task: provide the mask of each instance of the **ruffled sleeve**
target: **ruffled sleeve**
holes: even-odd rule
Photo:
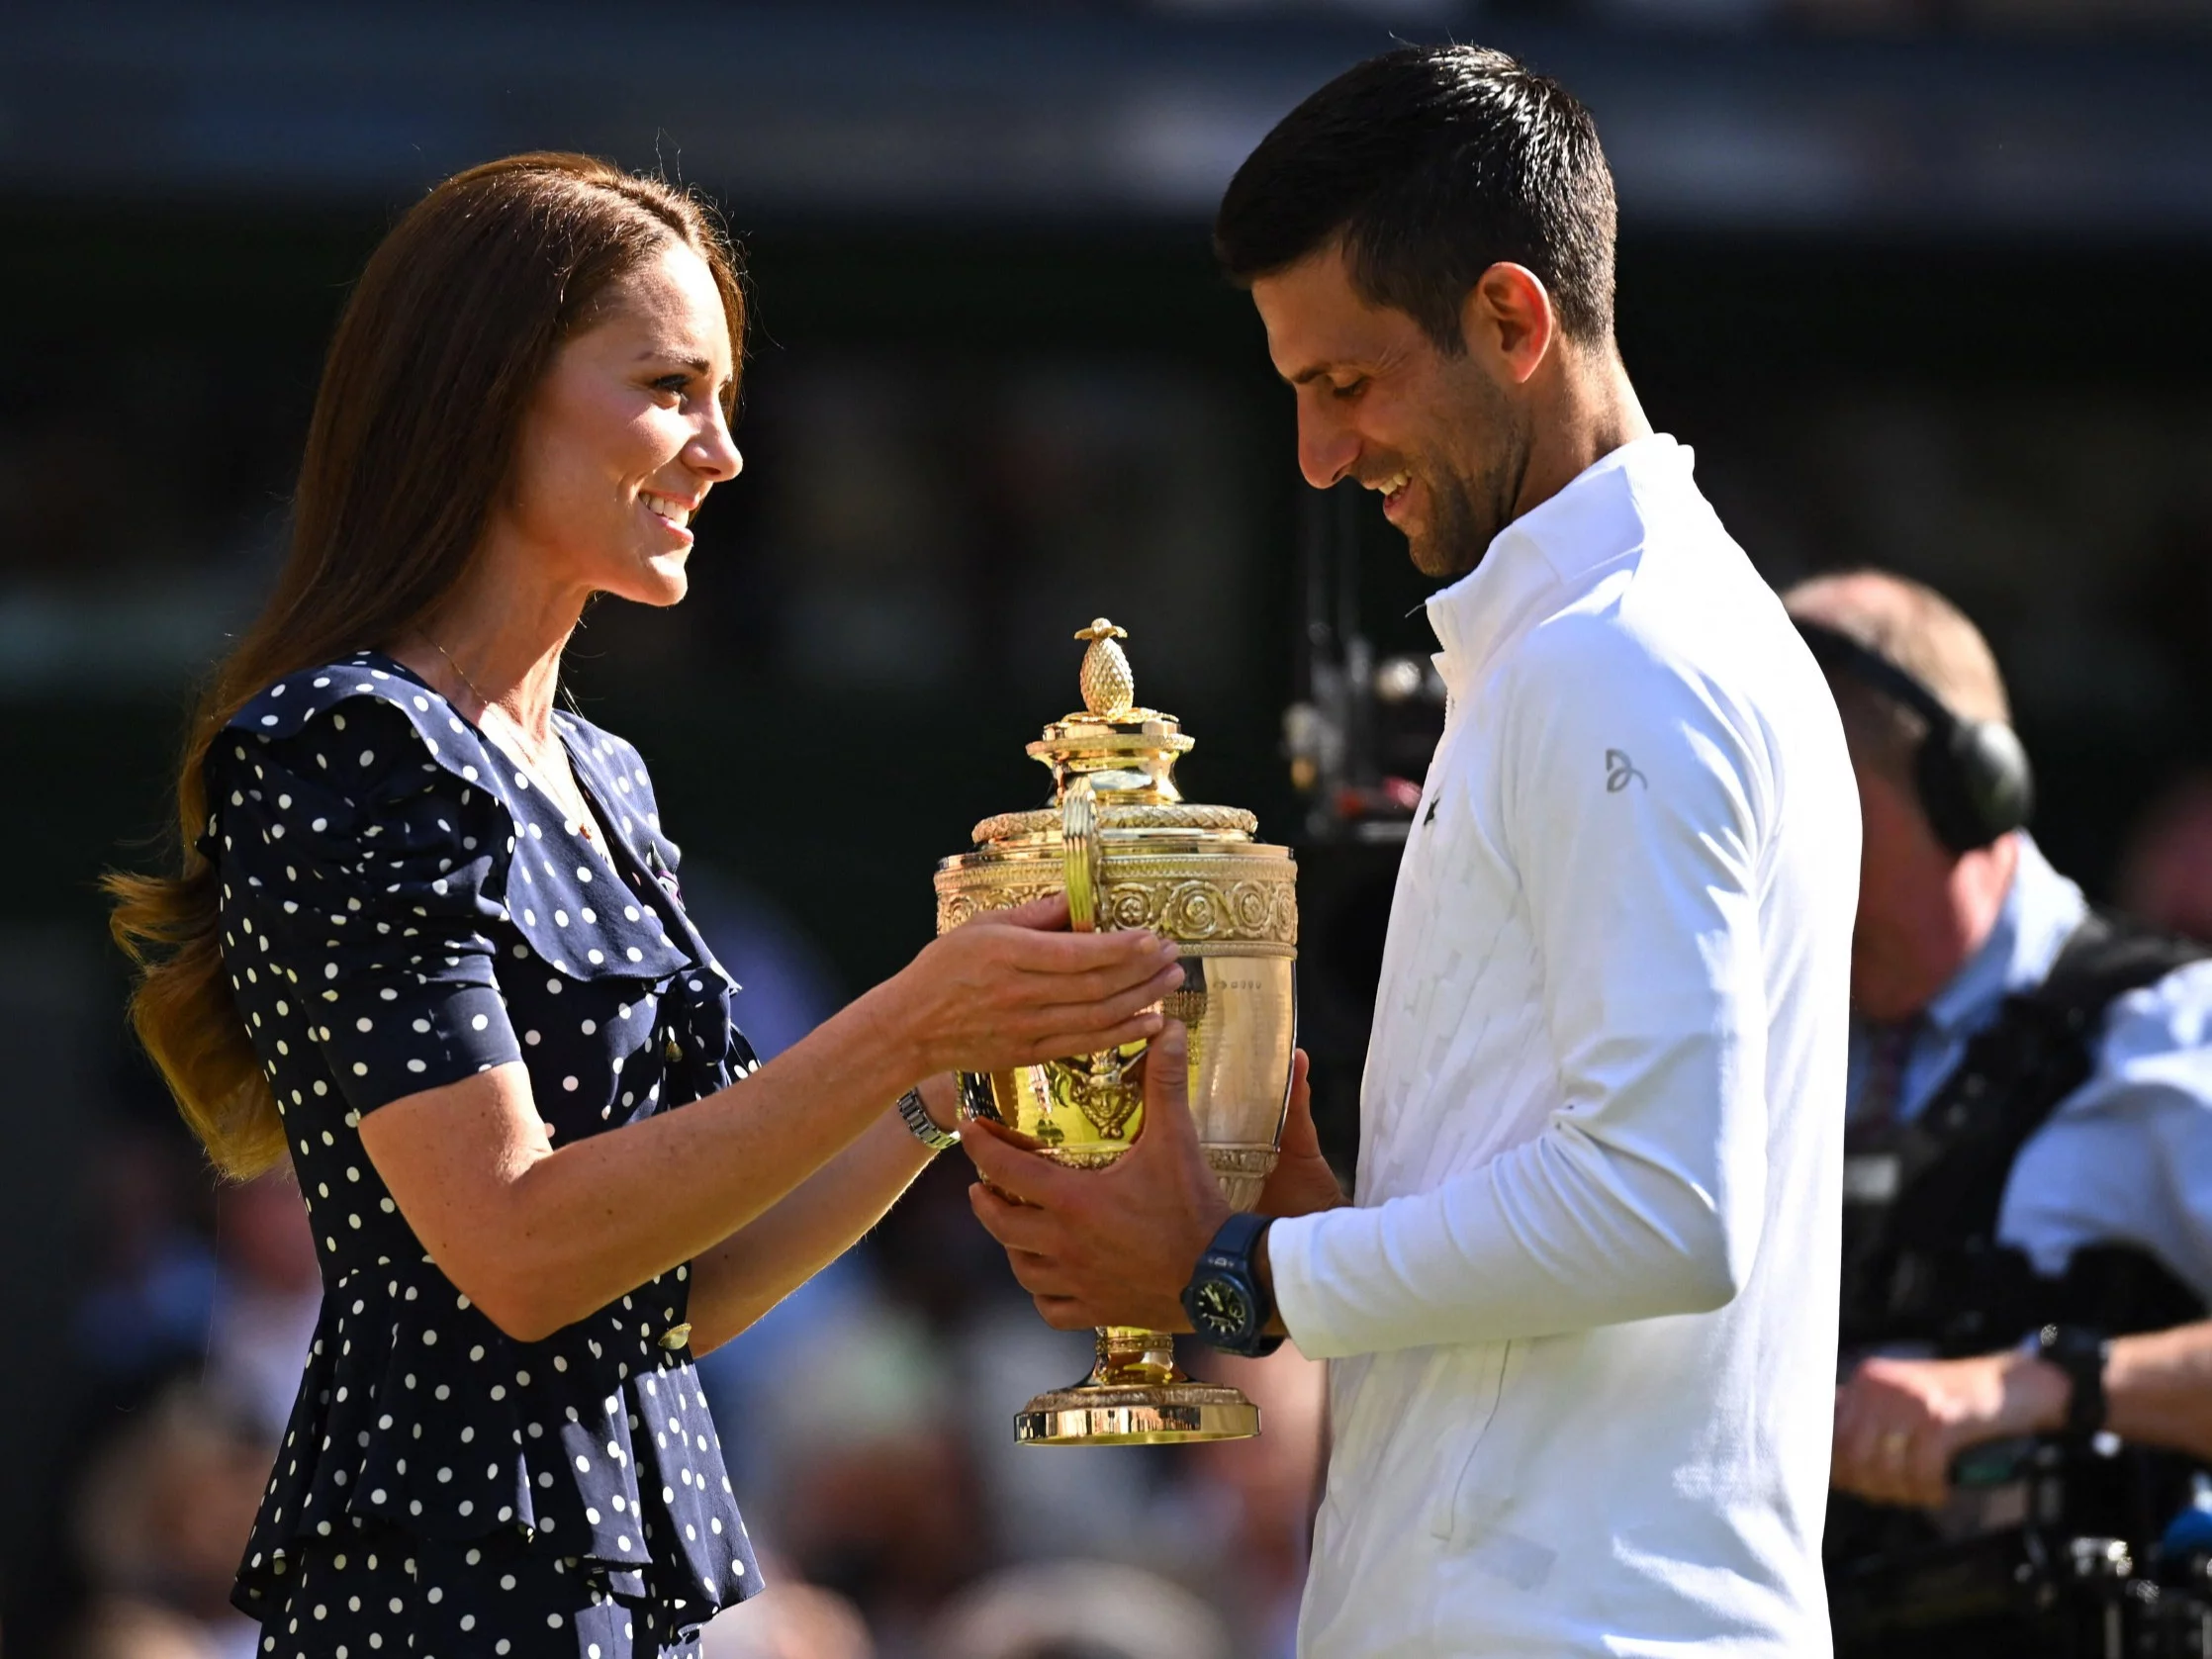
[[[513,846],[511,819],[496,798],[436,764],[411,720],[388,703],[364,695],[325,709],[284,737],[228,730],[210,753],[207,772],[214,847],[226,889],[227,947],[238,992],[263,971],[291,980],[334,1083],[355,1112],[366,1113],[394,1099],[463,1079],[522,1056],[495,978],[490,924],[504,917],[504,872]]]

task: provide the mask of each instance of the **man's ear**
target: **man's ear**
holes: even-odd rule
[[[1462,331],[1469,351],[1491,360],[1502,375],[1517,385],[1530,380],[1560,335],[1557,315],[1543,282],[1532,272],[1517,263],[1499,262],[1486,269],[1463,301],[1461,316]]]

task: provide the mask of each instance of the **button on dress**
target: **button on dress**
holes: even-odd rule
[[[607,840],[595,840],[433,690],[389,656],[369,652],[278,681],[238,712],[208,753],[205,851],[220,875],[223,963],[281,1112],[321,1261],[324,1298],[306,1372],[232,1595],[274,1640],[265,1653],[619,1654],[685,1650],[699,1623],[761,1585],[687,1344],[689,1266],[678,1266],[540,1341],[507,1337],[431,1261],[361,1150],[359,1121],[386,1103],[519,1060],[555,1149],[691,1102],[754,1070],[758,1062],[729,1018],[732,984],[686,916],[648,775],[634,748],[573,714],[552,719]]]

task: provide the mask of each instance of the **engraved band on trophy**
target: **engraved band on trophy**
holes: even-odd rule
[[[975,825],[973,851],[943,860],[935,876],[940,933],[981,913],[1064,890],[1073,928],[1150,928],[1178,940],[1186,977],[1163,1011],[1187,1026],[1189,1101],[1204,1152],[1231,1205],[1251,1208],[1274,1164],[1288,1094],[1295,1035],[1296,871],[1288,849],[1255,841],[1256,819],[1242,809],[1184,803],[1172,776],[1175,760],[1194,746],[1172,716],[1138,706],[1122,629],[1101,617],[1074,636],[1088,642],[1079,677],[1085,709],[1051,724],[1027,750],[1054,773],[1053,806],[1000,814]],[[1175,1444],[1258,1433],[1258,1410],[1236,1388],[1192,1380],[1177,1367],[1169,1335],[1127,1328],[1099,1330],[1094,1367],[1080,1383],[1037,1397],[1016,1418],[1016,1438],[1030,1444]],[[1144,1043],[962,1081],[968,1112],[995,1117],[1039,1142],[1042,1154],[1071,1167],[1102,1168],[1127,1149],[1142,1127]]]

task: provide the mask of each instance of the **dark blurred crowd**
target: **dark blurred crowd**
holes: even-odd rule
[[[1321,1462],[1322,1368],[1286,1348],[1264,1362],[1190,1353],[1199,1374],[1240,1385],[1261,1405],[1267,1428],[1259,1440],[1172,1450],[1021,1448],[1012,1441],[1012,1415],[1033,1393],[1071,1382],[1088,1366],[1089,1336],[1047,1330],[968,1212],[964,1157],[941,1157],[873,1238],[701,1364],[739,1495],[776,1588],[709,1626],[704,1652],[718,1659],[1288,1659]],[[183,1132],[149,1118],[112,1132],[89,1165],[100,1261],[74,1313],[71,1349],[83,1358],[65,1483],[65,1529],[44,1542],[47,1582],[69,1586],[67,1622],[50,1634],[22,1630],[24,1654],[53,1649],[64,1659],[253,1659],[260,1629],[229,1607],[230,1581],[288,1416],[320,1303],[319,1265],[289,1170],[216,1190]],[[775,907],[703,873],[688,883],[736,977],[754,1041],[773,1054],[835,1005],[822,961]]]

